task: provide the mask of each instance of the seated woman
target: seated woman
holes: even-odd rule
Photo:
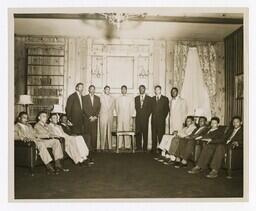
[[[65,150],[70,157],[74,162],[75,164],[79,164],[81,166],[89,166],[88,161],[87,163],[87,158],[89,151],[84,141],[82,136],[71,136],[65,133],[60,125],[58,125],[58,118],[57,114],[53,113],[50,116],[49,121],[50,119],[49,128],[50,132],[53,136],[57,137],[61,137],[65,139]]]
[[[181,160],[181,162],[176,163],[175,168],[186,167],[187,167],[187,161],[194,151],[196,140],[194,140],[198,137],[203,135],[207,132],[208,128],[206,124],[207,122],[207,118],[203,116],[202,116],[200,117],[199,118],[199,127],[190,134],[192,135],[189,135],[183,138],[180,138],[179,143],[179,145],[177,151],[175,152],[175,156]]]
[[[179,144],[179,139],[182,138],[189,136],[196,128],[196,127],[194,123],[194,118],[191,116],[186,117],[185,126],[182,130],[179,131],[175,134],[171,135],[168,139],[162,139],[161,143],[160,143],[159,147],[162,151],[161,155],[168,161],[172,161],[168,163],[171,164],[174,160],[175,162],[175,156],[174,156]],[[162,161],[162,159],[157,159],[160,161]],[[169,164],[166,162],[164,162],[164,164]]]
[[[61,166],[60,163],[60,159],[64,158],[63,157],[62,149],[58,139],[41,139],[39,138],[30,124],[28,124],[28,114],[25,112],[20,112],[17,119],[18,120],[16,124],[15,123],[14,131],[15,129],[14,138],[16,140],[20,140],[25,142],[29,142],[31,141],[35,143],[38,150],[41,158],[47,169],[47,173],[50,174],[58,174],[58,173],[51,164],[52,158],[50,154],[47,149],[49,147],[53,148],[53,153],[55,160],[55,166]]]
[[[191,170],[187,172],[191,174],[196,174],[201,172],[203,170],[208,168],[208,164],[210,164],[211,172],[205,177],[210,178],[214,178],[218,176],[218,170],[220,169],[225,153],[225,145],[224,132],[219,127],[219,123],[220,121],[218,117],[213,117],[211,120],[211,126],[210,128],[205,135],[197,137],[196,140],[201,140],[205,142],[205,144],[201,153],[198,161],[195,167],[191,169]]]

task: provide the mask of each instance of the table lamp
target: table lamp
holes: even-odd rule
[[[53,106],[53,110],[52,108],[51,113],[56,113],[58,118],[58,120],[59,122],[60,114],[64,114],[65,113],[62,108],[62,105],[56,104],[54,104]]]
[[[51,113],[54,113],[63,114],[64,112],[62,108],[62,105],[56,104],[53,105],[53,110],[52,108]]]
[[[19,99],[17,104],[19,105],[23,105],[25,109],[26,112],[28,112],[28,105],[29,105],[33,104],[32,99],[30,95],[21,95],[20,94]]]

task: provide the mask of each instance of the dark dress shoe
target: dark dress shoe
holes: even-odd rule
[[[91,165],[95,164],[95,162],[92,158],[90,159],[89,159],[88,163]]]
[[[67,168],[63,168],[62,166],[58,166],[57,168],[56,166],[56,171],[58,172],[62,171],[63,172],[69,172],[71,170]]]
[[[52,168],[47,168],[47,175],[58,175],[59,173],[60,172],[56,171]]]
[[[175,161],[169,160],[168,163],[168,165],[175,165],[177,163]]]
[[[188,164],[184,164],[180,162],[177,164],[176,163],[174,167],[177,168],[185,168],[189,165]]]
[[[90,167],[89,161],[87,160],[86,160],[81,163],[79,163],[79,166],[85,168]]]

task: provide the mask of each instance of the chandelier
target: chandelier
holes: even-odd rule
[[[127,21],[132,18],[144,18],[146,15],[146,13],[140,14],[135,14],[137,15],[125,13],[103,13],[100,15],[104,16],[107,21],[114,26],[119,30],[121,26],[121,24],[126,21]]]

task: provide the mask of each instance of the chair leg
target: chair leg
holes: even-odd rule
[[[116,145],[116,153],[119,153],[119,135],[117,135],[116,142],[117,140]]]
[[[37,156],[36,152],[37,154],[36,148],[32,147],[30,149],[30,170],[29,168],[30,172],[30,175],[33,176],[34,176],[35,163],[36,161]]]
[[[34,171],[35,167],[33,166],[31,166],[30,169],[30,175],[33,176],[34,176]]]
[[[227,157],[227,177],[225,178],[229,179],[232,179],[232,149],[230,148],[228,148]]]
[[[131,136],[132,144],[132,152],[135,153],[135,139],[133,135]]]

